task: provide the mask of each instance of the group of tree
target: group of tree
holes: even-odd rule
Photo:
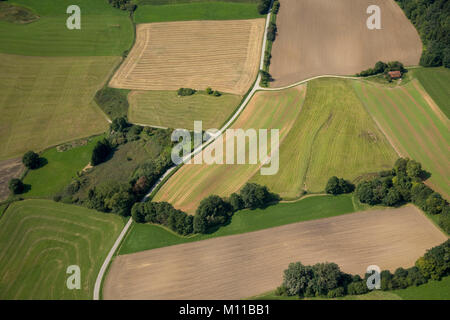
[[[326,193],[336,195],[341,194],[350,193],[354,191],[355,187],[352,183],[342,178],[339,178],[335,176],[332,176],[328,181],[325,189]]]
[[[386,63],[382,62],[383,61],[379,61],[375,64],[374,68],[370,68],[359,73],[355,76],[362,77],[366,77],[379,74],[383,74],[388,75],[388,72],[393,71],[400,71],[402,75],[407,71],[404,67],[402,63],[398,61],[394,61]]]
[[[108,0],[109,4],[110,4],[114,7],[122,10],[126,10],[130,12],[134,12],[137,8],[137,5],[135,4],[130,0]]]
[[[273,79],[269,72],[262,70],[260,70],[261,78],[261,85],[264,87],[266,87],[270,84],[268,83],[273,81]]]
[[[360,202],[375,205],[396,206],[411,202],[426,212],[433,215],[440,215],[439,223],[446,232],[450,232],[449,217],[448,217],[450,209],[447,201],[438,193],[434,191],[423,183],[423,180],[426,175],[420,163],[409,159],[400,158],[396,162],[392,170],[381,172],[373,179],[360,182],[356,188],[356,195]]]
[[[209,86],[206,90],[206,92],[208,95],[212,95],[216,97],[220,97],[222,95],[221,92],[217,91],[219,90],[214,90],[210,87]]]
[[[259,0],[258,8],[258,12],[261,14],[267,14],[270,10],[270,8],[272,0]]]
[[[445,67],[450,68],[450,23],[448,22],[450,14],[450,2],[447,0],[396,0],[407,16],[418,30],[424,45],[424,48],[420,62],[421,66],[432,67],[444,65]]]
[[[246,208],[254,209],[263,207],[279,199],[277,195],[270,193],[267,187],[251,183],[247,183],[238,193],[233,193],[229,198],[225,198],[215,195],[209,196],[201,201],[193,217],[187,218],[185,213],[175,209],[168,204],[162,203],[153,203],[149,202],[145,204],[139,203],[135,204],[132,210],[132,216],[134,220],[139,223],[144,223],[148,222],[164,225],[181,234],[198,233],[203,234],[209,232],[214,228],[228,223],[235,212]]]
[[[369,292],[367,281],[371,274],[366,274],[364,280],[358,275],[352,275],[342,272],[337,264],[333,263],[319,263],[313,266],[305,266],[300,262],[295,263],[291,263],[284,272],[283,282],[281,286],[277,288],[275,294],[281,296],[318,297],[325,297],[332,298],[341,297],[347,295],[359,295]],[[403,289],[412,286],[418,286],[427,283],[430,279],[435,280],[439,280],[443,277],[450,275],[450,239],[445,242],[427,251],[425,255],[417,260],[414,266],[408,269],[398,268],[393,274],[388,270],[381,271],[380,276],[381,284],[381,290],[385,290]]]
[[[270,22],[267,33],[267,40],[270,41],[274,42],[277,34],[277,27],[276,23],[272,22]]]
[[[164,202],[159,203],[155,202],[138,202],[133,207],[131,213],[133,220],[138,223],[150,223],[162,225],[167,227],[181,235],[188,235],[193,233],[193,221],[194,217],[174,208],[171,204]]]
[[[177,92],[178,96],[190,96],[196,93],[196,90],[189,88],[179,88]]]
[[[84,204],[89,208],[104,212],[110,212],[118,214],[122,216],[129,216],[132,206],[138,200],[132,190],[132,187],[127,183],[107,182],[89,189],[88,194],[88,198]]]

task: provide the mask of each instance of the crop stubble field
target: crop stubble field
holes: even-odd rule
[[[99,269],[118,234],[124,226],[124,221],[120,216],[101,213],[81,207],[62,204],[47,200],[27,200],[11,204],[0,221],[0,299],[91,299],[95,280]],[[81,272],[81,290],[69,290],[66,286],[67,275],[66,270],[69,265],[79,265]]]
[[[223,196],[228,196],[232,193],[238,191],[260,168],[260,164],[224,164],[204,165],[188,164],[179,169],[163,186],[155,196],[154,201],[166,201],[171,203],[177,208],[193,214],[202,199],[211,194],[217,194]],[[268,152],[270,152],[270,129],[280,129],[280,144],[291,128],[300,112],[306,93],[306,86],[299,86],[282,92],[257,92],[243,112],[231,128],[236,129],[268,129]],[[246,159],[248,159],[249,146],[248,139],[246,139]],[[217,143],[212,143],[204,152],[212,149]],[[201,153],[195,157],[202,157],[204,153]],[[224,139],[225,145],[230,142]]]
[[[137,36],[136,43],[125,62],[121,66],[110,82],[110,87],[140,90],[175,90],[181,87],[189,87],[194,89],[203,90],[209,87],[219,91],[242,95],[248,90],[256,77],[258,72],[265,21],[264,19],[251,19],[249,20],[208,21],[167,22],[144,24],[137,25]]]
[[[414,80],[400,87],[392,89],[363,82],[352,82],[355,90],[367,109],[380,125],[389,137],[396,148],[402,154],[420,162],[425,170],[431,173],[430,179],[426,182],[435,190],[441,193],[445,198],[450,199],[450,181],[449,177],[450,169],[450,137],[449,133],[450,121],[425,91],[418,81]]]
[[[387,61],[399,60],[406,65],[418,65],[422,50],[422,46],[420,38],[415,28],[406,17],[398,5],[392,0],[283,0],[280,9],[277,20],[278,36],[273,45],[270,72],[275,80],[270,86],[281,87],[318,75],[350,75],[372,67],[378,60]],[[366,11],[370,5],[378,5],[381,9],[382,30],[369,30],[366,25],[366,21],[369,16]]]
[[[283,271],[290,262],[299,261],[306,264],[329,261],[336,262],[345,272],[363,274],[369,265],[376,264],[382,269],[393,270],[398,267],[409,267],[428,249],[443,242],[447,239],[416,207],[410,205],[403,208],[362,212],[336,217],[287,225],[271,229],[179,245],[115,257],[105,281],[103,295],[106,299],[241,299],[272,290],[281,283]]]

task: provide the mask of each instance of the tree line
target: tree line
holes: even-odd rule
[[[399,5],[417,29],[421,37],[424,47],[420,62],[421,66],[429,67],[444,66],[450,69],[450,24],[448,21],[450,14],[450,2],[447,0],[396,0]]]
[[[398,61],[394,61],[386,63],[382,62],[383,61],[379,61],[375,64],[374,68],[370,68],[359,73],[355,76],[362,77],[366,77],[379,74],[385,74],[386,77],[388,77],[388,72],[393,71],[400,71],[402,75],[407,71],[402,63]]]
[[[276,289],[275,294],[279,296],[322,297],[335,298],[347,295],[357,295],[364,294],[369,292],[367,281],[370,275],[366,273],[364,280],[358,275],[353,275],[342,272],[337,264],[333,263],[319,263],[312,266],[304,265],[300,262],[290,264],[284,272],[282,285]],[[401,268],[397,268],[393,274],[388,270],[384,270],[380,273],[381,287],[383,291],[398,289],[403,289],[412,286],[418,286],[426,283],[430,280],[440,280],[444,277],[450,275],[450,239],[440,245],[426,251],[425,255],[418,259],[413,267],[407,269]]]

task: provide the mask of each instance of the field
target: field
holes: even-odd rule
[[[15,159],[5,160],[0,162],[0,201],[6,200],[10,194],[10,190],[8,189],[9,181],[14,178],[20,178],[22,173],[24,169],[21,158]]]
[[[28,191],[22,195],[25,197],[51,197],[60,191],[69,184],[72,180],[82,169],[88,165],[91,159],[93,149],[95,145],[103,136],[100,136],[89,139],[83,139],[78,141],[81,145],[60,153],[56,148],[52,148],[43,152],[40,156],[45,160],[46,164],[41,168],[34,170],[29,170],[23,181],[27,187]]]
[[[391,168],[397,158],[396,154],[370,117],[353,91],[350,80],[324,79],[318,79],[308,83],[308,89],[306,99],[302,110],[293,127],[280,147],[280,169],[277,175],[271,176],[255,175],[251,181],[268,186],[270,190],[279,194],[284,198],[297,198],[303,191],[314,192],[322,192],[329,178],[335,175],[346,179],[353,180],[365,174]]]
[[[442,68],[421,68],[412,70],[413,74],[420,82],[437,105],[438,105],[448,118],[450,117],[450,70],[447,68],[440,67]]]
[[[137,36],[136,43],[125,62],[121,66],[110,82],[110,87],[140,90],[176,90],[182,87],[186,87],[201,90],[211,87],[215,90],[241,95],[245,94],[257,76],[264,29],[264,19],[253,19],[250,20],[167,22],[137,25]]]
[[[118,216],[100,213],[80,207],[61,204],[46,200],[25,200],[11,205],[0,220],[0,299],[91,299],[95,280],[98,272],[103,261],[124,224],[124,220]],[[78,265],[81,270],[81,290],[68,290],[66,286],[67,275],[66,270],[69,265]]]
[[[175,21],[204,20],[233,20],[259,18],[264,17],[258,13],[257,6],[255,3],[220,2],[203,2],[197,3],[188,3],[165,5],[150,5],[138,6],[134,16],[134,21],[137,23],[145,23],[158,22]]]
[[[0,122],[0,160],[16,157],[31,149],[36,151],[68,141],[100,133],[106,129],[108,125],[103,113],[93,102],[93,98],[96,92],[106,80],[112,69],[119,61],[119,57],[31,57],[0,54],[0,80],[2,84],[0,88],[0,111],[2,115]]]
[[[263,209],[249,210],[243,210],[234,214],[230,223],[220,228],[215,232],[203,235],[197,235],[189,237],[182,237],[158,225],[144,224],[133,224],[132,228],[120,249],[119,254],[126,254],[173,245],[219,237],[245,233],[298,222],[319,219],[336,216],[356,211],[352,203],[351,196],[347,195],[336,196],[326,196],[319,196],[309,197],[293,203],[279,203]]]
[[[403,12],[393,0],[333,0],[283,0],[280,9],[277,20],[278,36],[273,45],[270,72],[275,80],[272,84],[273,87],[280,87],[319,75],[351,75],[372,67],[378,60],[387,61],[399,60],[406,65],[418,65],[422,50],[421,40],[415,28],[406,17]],[[369,16],[366,11],[370,5],[378,5],[381,9],[382,30],[369,30],[365,24]]]
[[[173,246],[116,257],[105,280],[103,294],[104,299],[240,299],[273,289],[281,283],[283,271],[290,262],[301,261],[305,264],[329,261],[337,262],[344,272],[363,274],[368,265],[376,264],[382,269],[394,269],[400,266],[409,267],[429,248],[442,243],[447,239],[419,210],[412,206],[397,209],[370,211],[299,223],[249,233]]]
[[[128,119],[134,123],[171,128],[181,128],[190,130],[194,129],[194,121],[203,121],[203,129],[220,128],[236,109],[241,101],[242,97],[237,95],[225,94],[219,97],[215,97],[202,92],[189,96],[179,97],[175,91],[132,91],[128,97],[130,104],[128,115]]]
[[[194,213],[198,205],[203,198],[212,194],[227,196],[239,190],[255,173],[259,174],[260,164],[229,164],[197,165],[192,164],[184,166],[176,172],[154,197],[153,201],[168,201],[176,207],[189,213]],[[306,86],[300,86],[285,91],[277,92],[257,92],[243,112],[233,125],[231,129],[269,129],[279,129],[280,144],[293,125],[301,109],[306,91]],[[208,153],[216,147],[220,141],[216,143],[210,144],[204,152]],[[245,149],[247,160],[249,147],[248,139],[246,139]],[[230,143],[234,138],[224,138],[224,145]],[[268,133],[268,145],[272,142]],[[200,153],[196,158],[201,158],[204,153]]]
[[[66,12],[67,7],[75,3],[70,0],[42,0],[38,1],[32,0],[14,0],[14,3],[30,9],[40,17],[37,21],[26,24],[22,24],[0,21],[0,52],[12,54],[17,54],[31,56],[121,56],[123,52],[131,47],[133,40],[133,28],[132,23],[128,16],[127,12],[113,8],[106,0],[78,0],[75,4],[81,8],[81,30],[69,30],[66,26],[66,21],[69,16]]]
[[[450,200],[450,181],[449,176],[450,160],[450,152],[448,147],[450,142],[449,127],[449,120],[434,103],[417,80],[413,80],[403,86],[393,89],[372,85],[365,82],[352,82],[357,93],[367,109],[380,125],[395,147],[401,154],[420,162],[425,170],[431,173],[431,177],[427,182],[433,189],[439,192],[446,198]]]

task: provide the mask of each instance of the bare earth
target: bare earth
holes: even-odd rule
[[[7,199],[10,193],[8,186],[10,180],[14,178],[19,178],[23,171],[24,167],[22,163],[20,158],[18,159],[13,159],[2,161],[0,163],[0,201]]]
[[[291,262],[300,261],[305,264],[313,264],[319,262],[335,262],[346,272],[363,274],[368,266],[374,264],[383,269],[393,270],[400,266],[409,267],[430,248],[446,241],[447,237],[443,234],[414,206],[410,205],[399,209],[369,211],[318,220],[299,223],[248,233],[162,248],[117,257],[112,264],[104,285],[103,297],[107,299],[241,299],[272,290],[281,284],[283,272]]]
[[[270,72],[275,80],[271,86],[280,87],[287,85],[319,75],[352,75],[374,66],[377,61],[400,61],[406,66],[419,64],[422,48],[422,43],[416,30],[404,14],[400,7],[392,0],[283,0],[277,18],[278,36],[273,45]],[[368,30],[366,22],[370,15],[365,12],[370,5],[378,5],[381,10],[381,30]]]
[[[209,87],[219,91],[243,95],[251,86],[257,75],[265,23],[265,19],[251,19],[251,20],[166,22],[137,25],[137,37],[135,45],[127,58],[110,82],[110,87],[141,90],[175,90],[181,87],[186,87],[203,90]]]

